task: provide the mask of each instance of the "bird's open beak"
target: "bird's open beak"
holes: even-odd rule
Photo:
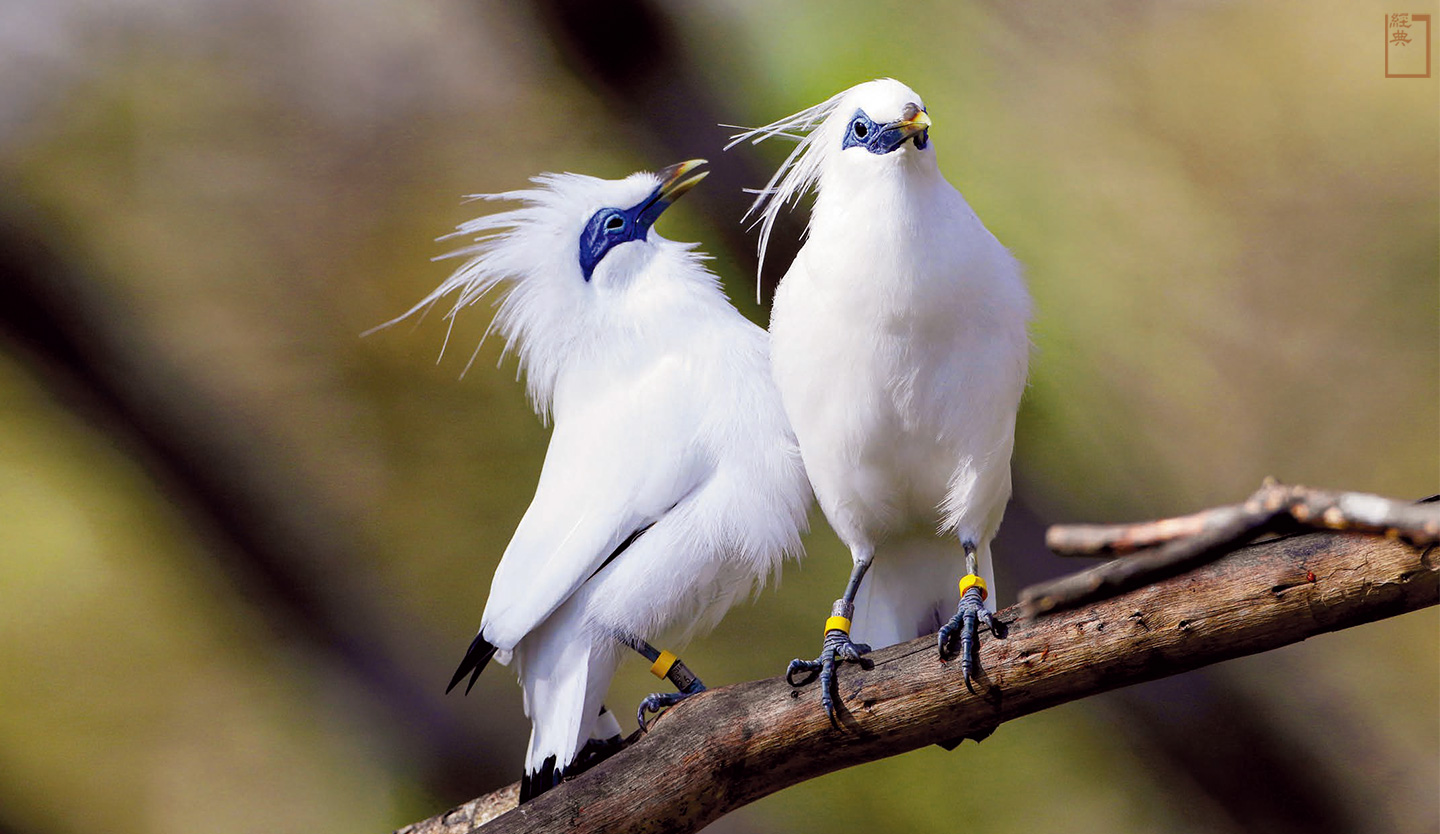
[[[703,159],[692,159],[665,168],[657,172],[662,181],[656,196],[668,204],[674,202],[681,196],[696,185],[708,175],[709,171],[694,172],[708,161]]]
[[[902,119],[884,125],[882,129],[887,132],[894,131],[895,138],[891,147],[898,147],[913,137],[920,136],[916,141],[917,147],[923,148],[925,143],[928,139],[928,131],[932,124],[927,112],[914,103],[908,103],[902,111]]]
[[[642,226],[648,229],[668,207],[707,176],[709,171],[694,172],[707,163],[705,159],[692,159],[662,169],[655,174],[661,179],[661,184],[652,194],[648,202],[639,214],[639,220]]]

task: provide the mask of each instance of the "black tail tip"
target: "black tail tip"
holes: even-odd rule
[[[471,677],[464,693],[469,693],[482,671],[497,651],[497,647],[485,640],[482,633],[477,633],[453,677],[446,689],[446,694],[452,691],[467,674]]]
[[[540,795],[556,786],[562,781],[566,774],[565,769],[556,767],[557,756],[551,755],[544,760],[539,769],[534,772],[527,771],[522,775],[518,803],[522,804]]]
[[[523,773],[520,783],[519,803],[523,803],[540,795],[557,786],[566,779],[578,776],[626,747],[626,742],[620,734],[604,739],[589,739],[571,763],[562,767],[557,766],[557,755],[549,755],[536,771]]]

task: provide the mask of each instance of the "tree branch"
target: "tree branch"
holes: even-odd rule
[[[1046,546],[1060,556],[1093,556],[1127,553],[1206,533],[1223,526],[1238,517],[1251,519],[1250,524],[1258,527],[1272,519],[1287,515],[1293,522],[1314,529],[1350,530],[1381,534],[1423,547],[1440,542],[1440,507],[1433,505],[1440,495],[1415,504],[1363,493],[1329,491],[1300,486],[1288,486],[1268,478],[1259,490],[1242,504],[1213,508],[1185,516],[1131,524],[1107,525],[1080,524],[1054,525],[1046,533]]]
[[[836,770],[934,744],[987,737],[1000,723],[1086,696],[1298,642],[1312,636],[1386,618],[1440,603],[1440,570],[1434,546],[1419,548],[1398,540],[1351,533],[1320,532],[1272,540],[1242,548],[1196,570],[1081,608],[1034,620],[1017,620],[1014,608],[1000,613],[1009,626],[1009,638],[982,640],[982,675],[974,695],[961,684],[958,665],[939,662],[933,636],[877,651],[868,671],[849,664],[840,672],[842,730],[832,730],[819,703],[817,685],[793,689],[779,677],[712,690],[683,702],[660,719],[646,737],[575,779],[480,827],[485,834],[506,832],[695,831],[725,813],[785,787]],[[511,801],[492,795],[402,830],[403,834],[460,834],[487,818],[477,806],[484,801],[506,808]]]
[[[1089,603],[1195,568],[1267,533],[1290,533],[1299,530],[1347,530],[1381,535],[1422,547],[1440,543],[1440,503],[1415,504],[1363,493],[1320,490],[1268,480],[1244,503],[1209,509],[1184,517],[1124,525],[1056,525],[1047,530],[1046,545],[1060,555],[1098,555],[1153,548],[1143,553],[1111,561],[1086,570],[1023,589],[1018,596],[1024,617],[1036,617]]]

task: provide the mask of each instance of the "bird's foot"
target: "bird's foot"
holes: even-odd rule
[[[939,630],[938,639],[941,660],[947,660],[954,656],[952,650],[958,639],[962,677],[968,690],[974,692],[972,679],[979,670],[978,651],[978,625],[983,621],[995,636],[1001,638],[1005,636],[1004,625],[983,605],[986,594],[983,581],[971,573],[961,580],[962,596],[955,615]]]
[[[786,680],[793,686],[802,686],[815,679],[818,673],[821,685],[821,702],[833,727],[839,727],[834,704],[838,697],[836,670],[838,661],[861,661],[863,655],[871,650],[869,645],[856,643],[851,640],[847,631],[839,628],[831,628],[826,631],[821,655],[815,660],[794,659],[788,666]],[[805,677],[799,681],[794,677],[798,673],[805,673]]]
[[[706,690],[705,686],[697,679],[692,677],[688,686],[678,692],[672,693],[658,693],[652,694],[643,699],[637,710],[637,722],[641,731],[648,732],[647,713],[658,716],[660,712],[694,695]]]

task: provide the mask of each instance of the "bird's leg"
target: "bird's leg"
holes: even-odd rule
[[[938,635],[939,651],[942,659],[950,659],[952,645],[958,637],[962,677],[967,688],[973,693],[972,676],[979,670],[978,653],[978,624],[982,620],[997,637],[1004,637],[1003,626],[984,605],[988,592],[984,582],[977,572],[977,547],[973,541],[967,540],[962,543],[964,547],[967,573],[959,582],[961,597],[956,613],[940,630]]]
[[[657,678],[668,679],[677,689],[677,693],[654,693],[643,699],[637,710],[637,724],[642,731],[648,731],[646,714],[651,713],[658,714],[664,709],[706,689],[703,684],[676,655],[668,651],[657,650],[647,642],[636,637],[628,636],[621,640],[653,663],[650,670]]]
[[[860,584],[871,562],[871,555],[857,554],[850,578],[843,596],[832,605],[831,616],[826,620],[821,655],[815,660],[794,659],[788,666],[786,677],[791,686],[804,686],[818,675],[821,683],[821,702],[833,726],[838,727],[835,710],[835,702],[838,696],[836,674],[837,660],[859,661],[862,655],[870,651],[869,645],[853,643],[849,635],[854,606],[853,602]],[[805,678],[796,681],[796,672],[805,673]]]

